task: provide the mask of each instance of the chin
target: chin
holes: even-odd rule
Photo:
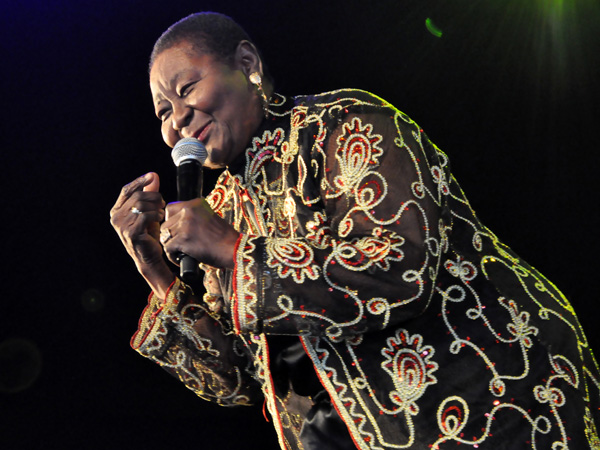
[[[211,169],[221,169],[226,167],[228,165],[225,163],[212,161],[209,157],[204,163],[203,165],[208,168]]]

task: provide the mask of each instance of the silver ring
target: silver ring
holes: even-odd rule
[[[131,208],[131,212],[134,214],[138,215],[142,214],[142,211],[137,208],[135,206]]]
[[[166,229],[161,230],[160,237],[160,241],[162,244],[166,244],[167,241],[172,238],[172,236],[170,231],[168,228],[164,228]]]

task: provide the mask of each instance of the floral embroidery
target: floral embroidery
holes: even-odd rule
[[[405,240],[393,232],[384,230],[380,228],[374,228],[372,237],[358,238],[354,239],[348,242],[344,242],[334,245],[335,249],[333,253],[336,261],[348,270],[359,271],[367,270],[374,265],[385,271],[389,270],[391,261],[401,261],[404,256],[402,249]]]
[[[252,143],[254,150],[250,155],[249,161],[246,166],[246,173],[245,178],[251,180],[256,178],[260,172],[261,168],[271,159],[277,158],[280,152],[281,145],[284,141],[285,133],[283,129],[279,128],[273,131],[265,131],[261,138],[254,138]]]
[[[278,276],[282,278],[286,278],[291,275],[296,283],[303,283],[306,277],[313,280],[318,278],[320,270],[317,264],[315,264],[313,250],[303,241],[291,239],[271,239],[267,244],[266,250],[268,257],[266,262],[269,267],[277,269]]]
[[[416,402],[423,394],[428,385],[434,384],[438,381],[432,374],[438,369],[438,364],[432,361],[434,350],[432,346],[423,346],[423,337],[419,335],[410,336],[409,332],[403,328],[396,331],[395,336],[387,339],[387,347],[380,351],[385,358],[381,365],[394,381],[395,389],[388,394],[392,402],[399,406],[401,411],[414,415],[418,414],[419,410]]]
[[[373,129],[372,125],[368,124],[363,127],[361,120],[357,118],[353,118],[351,123],[347,123],[343,125],[343,133],[337,140],[338,146],[338,150],[336,154],[336,158],[340,167],[340,174],[334,178],[334,185],[339,189],[338,193],[355,193],[359,185],[368,174],[373,173],[372,166],[377,163],[383,151],[378,145],[382,141],[382,136],[377,134],[372,133]]]
[[[251,399],[245,394],[240,367],[222,369],[220,360],[221,354],[215,347],[215,343],[209,338],[199,335],[194,328],[195,323],[207,312],[204,305],[186,302],[186,298],[190,295],[189,288],[177,281],[169,291],[162,308],[154,310],[152,315],[155,321],[150,333],[140,339],[135,335],[132,344],[140,354],[154,360],[165,369],[175,375],[199,397],[222,404],[237,405],[248,405]],[[188,344],[182,347],[172,345],[174,341],[180,341],[184,339]],[[225,373],[231,382],[227,387],[222,383]],[[153,295],[150,300],[150,305],[162,302]]]
[[[206,308],[206,315],[231,314],[233,326],[222,323],[223,342],[234,342],[227,347],[196,332],[199,303],[184,286],[175,297],[180,304],[174,310],[157,300],[147,308],[134,344],[204,398],[224,404],[256,402],[249,389],[248,375],[260,383],[283,447],[297,448],[297,438],[289,434],[290,417],[271,380],[267,340],[261,332],[299,335],[323,385],[359,449],[388,450],[426,447],[443,449],[460,443],[469,448],[498,448],[495,433],[505,423],[518,423],[511,431],[522,440],[515,447],[567,449],[583,446],[599,447],[596,404],[600,398],[598,368],[571,305],[555,286],[525,263],[479,222],[456,180],[450,175],[448,159],[409,117],[369,93],[342,90],[317,96],[286,99],[277,95],[270,107],[270,118],[247,150],[244,174],[224,172],[208,200],[215,211],[242,233],[235,255],[235,273],[220,271],[221,291],[232,295],[219,301],[215,292],[206,297],[216,308]],[[218,366],[232,355],[251,357],[233,366]],[[459,389],[458,373],[476,384]],[[512,283],[506,293],[496,278]],[[548,354],[564,345],[565,355]]]
[[[313,220],[306,223],[307,234],[306,238],[314,248],[325,249],[332,243],[331,230],[324,214],[320,212],[315,212]]]

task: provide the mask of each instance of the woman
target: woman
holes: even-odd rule
[[[195,137],[205,144],[208,154],[205,166],[226,169],[207,198],[164,205],[156,173],[146,174],[124,187],[111,213],[112,223],[140,272],[153,291],[131,344],[137,351],[159,363],[201,397],[227,406],[266,401],[282,448],[331,449],[453,448],[458,442],[479,449],[556,448],[598,448],[599,371],[571,305],[552,284],[510,250],[479,222],[449,169],[447,158],[411,119],[380,98],[362,91],[342,90],[319,95],[288,98],[274,93],[259,52],[239,26],[225,16],[206,12],[185,18],[168,29],[155,44],[150,63],[151,90],[164,141],[172,147],[180,138]],[[202,299],[172,273],[163,258],[163,251],[174,264],[183,253],[203,263],[206,293]]]

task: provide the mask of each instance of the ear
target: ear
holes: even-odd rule
[[[256,72],[263,76],[263,69],[261,60],[257,49],[252,43],[246,40],[242,40],[238,45],[235,55],[235,63],[236,67],[243,71],[247,78],[251,73]]]

